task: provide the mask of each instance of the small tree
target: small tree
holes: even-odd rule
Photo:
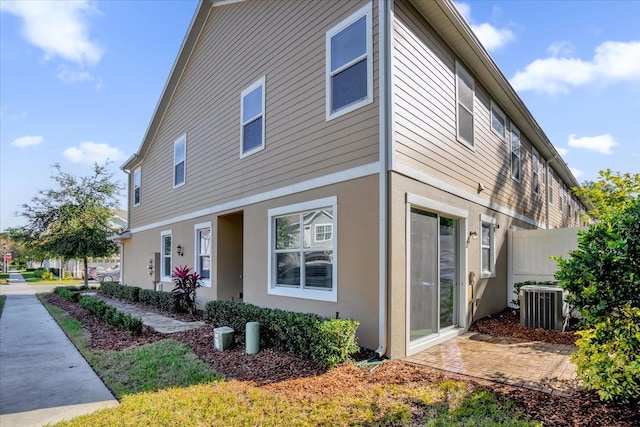
[[[59,163],[53,166],[56,172],[52,177],[58,188],[42,190],[27,204],[22,205],[21,215],[27,219],[27,224],[23,230],[32,246],[40,253],[46,253],[66,259],[82,259],[84,263],[84,286],[88,287],[88,259],[94,257],[108,257],[118,250],[117,243],[108,240],[108,237],[120,231],[113,225],[111,209],[117,208],[117,197],[121,187],[112,181],[113,174],[106,169],[108,162],[103,165],[95,164],[92,175],[79,178],[62,171]]]
[[[592,219],[597,220],[605,218],[623,210],[640,194],[640,173],[633,174],[627,173],[622,174],[618,172],[614,173],[609,169],[599,172],[600,179],[595,181],[585,181],[581,187],[577,187],[572,189],[573,194],[583,198],[595,208],[585,213],[583,219],[587,220]]]
[[[176,300],[178,311],[195,314],[197,307],[197,299],[196,292],[198,288],[202,286],[200,283],[200,277],[197,272],[190,272],[189,267],[185,266],[175,268],[171,276],[174,283],[174,288],[172,292]]]

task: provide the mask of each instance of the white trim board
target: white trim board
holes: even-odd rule
[[[546,225],[543,223],[500,205],[490,200],[487,200],[463,189],[432,176],[409,165],[395,160],[392,170],[408,177],[430,185],[436,188],[477,204],[522,221],[542,229],[547,229]]]
[[[372,175],[376,175],[380,173],[379,161],[316,178],[293,184],[269,191],[242,198],[229,202],[192,212],[187,213],[170,218],[131,229],[132,234],[157,228],[184,221],[195,219],[200,217],[230,210],[280,197],[288,196],[293,194],[343,182],[350,180]]]

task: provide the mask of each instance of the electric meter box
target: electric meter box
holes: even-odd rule
[[[234,329],[225,326],[225,327],[214,328],[214,345],[215,349],[219,351],[223,351],[228,349],[232,347],[234,342]]]

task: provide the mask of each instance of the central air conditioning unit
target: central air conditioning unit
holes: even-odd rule
[[[529,285],[521,287],[519,295],[520,303],[520,318],[521,324],[523,327],[563,330],[563,291],[561,288],[552,286],[540,286]]]

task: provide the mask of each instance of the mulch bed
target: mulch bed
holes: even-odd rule
[[[408,364],[397,360],[387,361],[371,372],[357,367],[353,364],[343,364],[329,371],[323,371],[313,361],[271,349],[262,349],[258,354],[245,355],[244,344],[238,339],[236,347],[224,352],[216,351],[213,346],[213,327],[208,325],[189,331],[171,334],[160,334],[145,326],[141,336],[133,337],[128,332],[117,330],[99,320],[76,304],[53,294],[47,297],[48,302],[61,308],[81,322],[88,335],[93,350],[118,350],[142,345],[169,338],[183,342],[215,370],[230,379],[247,381],[276,393],[298,399],[309,399],[319,397],[330,397],[336,389],[343,391],[357,391],[369,384],[404,384],[434,382],[447,378],[466,382],[472,387],[481,387],[491,389],[501,397],[512,401],[535,419],[547,426],[581,427],[586,426],[617,426],[621,427],[640,426],[640,407],[636,404],[602,403],[596,394],[584,391],[576,393],[571,397],[561,397],[526,389],[466,377]],[[478,321],[471,327],[474,331],[496,336],[511,336],[533,340],[567,344],[573,344],[576,336],[571,332],[532,330],[520,327],[517,311],[507,310],[502,313]],[[371,351],[363,350],[358,357],[363,359],[373,355]],[[424,414],[416,413],[412,422],[419,423],[424,418]]]

